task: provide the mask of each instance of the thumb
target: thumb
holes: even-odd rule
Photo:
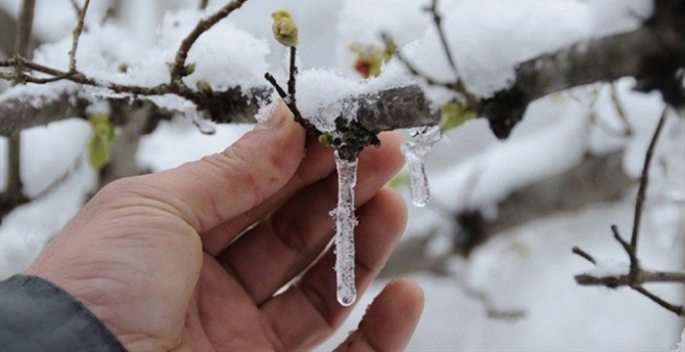
[[[422,290],[414,281],[406,279],[399,279],[388,284],[368,308],[357,330],[351,333],[347,339],[336,350],[337,352],[346,351],[397,351],[404,350],[410,339],[419,321],[424,305],[424,295]]]
[[[200,233],[204,232],[223,222],[243,213],[259,204],[284,186],[296,171],[304,155],[305,132],[293,119],[290,110],[280,100],[274,104],[269,118],[257,124],[255,128],[222,152],[156,175],[152,186],[161,198],[155,197],[159,200],[174,207],[181,217]]]

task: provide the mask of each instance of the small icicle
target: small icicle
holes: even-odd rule
[[[205,118],[199,114],[192,114],[192,120],[193,124],[197,127],[200,133],[207,135],[212,135],[216,133],[216,128],[214,124],[209,120]]]
[[[427,178],[425,170],[425,162],[426,156],[431,149],[442,137],[441,131],[439,126],[426,126],[428,127],[411,128],[410,132],[412,136],[412,140],[408,141],[403,144],[401,149],[409,166],[410,172],[410,186],[412,202],[415,206],[424,207],[430,199],[430,192]]]
[[[355,261],[354,230],[357,224],[354,205],[354,188],[356,184],[357,168],[358,163],[357,159],[350,161],[341,158],[336,150],[335,155],[336,166],[338,177],[338,201],[337,208],[331,211],[331,216],[333,216],[336,222],[335,251],[336,255],[336,261],[335,266],[337,285],[337,299],[340,304],[344,306],[350,306],[355,302],[356,298],[355,273]]]

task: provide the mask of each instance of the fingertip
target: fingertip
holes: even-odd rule
[[[341,346],[339,350],[366,350],[387,351],[404,350],[409,342],[418,324],[423,310],[425,297],[422,289],[414,280],[402,278],[393,281],[386,286],[370,305],[358,328]]]
[[[387,145],[389,148],[394,149],[399,151],[400,146],[404,141],[404,139],[400,133],[396,131],[390,131],[386,132],[383,132],[378,135],[382,145]]]
[[[414,280],[407,278],[400,278],[392,281],[384,288],[383,292],[388,291],[388,295],[392,293],[397,304],[408,309],[405,312],[414,314],[418,320],[423,310],[425,302],[425,293],[421,286]]]
[[[424,291],[415,281],[405,278],[400,278],[389,283],[371,304],[359,328],[367,336],[373,341],[373,345],[385,350],[400,350],[405,348],[414,332],[422,314],[425,300]],[[390,327],[387,322],[393,322]]]

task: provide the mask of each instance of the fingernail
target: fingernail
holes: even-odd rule
[[[275,129],[279,127],[284,121],[285,117],[289,112],[289,110],[285,104],[280,100],[274,102],[270,110],[269,114],[267,118],[262,120],[256,125],[255,129]]]

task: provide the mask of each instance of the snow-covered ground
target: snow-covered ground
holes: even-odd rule
[[[477,250],[468,263],[454,260],[453,269],[465,272],[468,287],[487,293],[499,309],[522,309],[526,316],[516,320],[488,320],[483,304],[468,294],[457,280],[420,273],[413,276],[426,290],[426,310],[409,350],[580,350],[669,351],[677,346],[684,322],[631,290],[577,287],[572,276],[591,269],[589,264],[570,253],[575,244],[595,254],[625,261],[625,255],[611,236],[609,225],[616,223],[626,234],[631,225],[634,190],[617,203],[595,205],[575,212],[558,214],[507,231]],[[304,111],[316,112],[321,104],[335,101],[345,94],[398,85],[410,79],[395,62],[378,81],[363,85],[353,72],[350,45],[380,45],[379,32],[390,32],[412,61],[435,78],[451,75],[428,15],[421,10],[429,0],[366,0],[274,1],[252,0],[198,42],[188,61],[198,62],[196,73],[188,78],[189,85],[202,78],[219,88],[238,82],[247,87],[265,83],[260,79],[266,69],[283,78],[285,51],[270,38],[271,12],[282,7],[291,11],[300,25],[301,96]],[[428,156],[428,175],[435,201],[453,211],[477,207],[496,217],[495,203],[514,190],[577,166],[585,154],[624,150],[624,171],[633,178],[639,174],[647,145],[663,105],[658,96],[631,92],[632,79],[622,79],[616,86],[635,134],[631,137],[613,137],[588,119],[589,110],[616,130],[622,127],[606,86],[584,87],[532,103],[524,121],[506,142],[495,141],[483,120],[473,121],[449,133]],[[515,63],[579,40],[635,28],[652,7],[648,0],[443,0],[441,5],[454,54],[468,87],[485,97],[510,82]],[[86,122],[74,119],[24,131],[23,177],[28,195],[37,195],[71,169],[72,175],[50,194],[9,214],[0,226],[0,280],[25,269],[46,243],[72,217],[96,183],[96,174],[83,159],[90,131]],[[203,14],[194,11],[195,1],[130,1],[125,1],[124,19],[100,29],[97,23],[106,10],[105,1],[93,3],[89,33],[84,34],[79,53],[79,67],[98,78],[149,85],[168,80],[167,65],[184,35]],[[644,265],[653,270],[685,271],[685,120],[671,116],[656,155],[646,209],[640,253]],[[141,166],[158,172],[221,150],[252,127],[248,126],[218,126],[215,136],[201,135],[188,118],[180,117],[162,124],[141,142],[137,160]],[[39,49],[35,60],[66,69],[74,12],[66,0],[37,3],[36,33],[52,44]],[[452,227],[428,207],[412,210],[406,237],[419,236],[437,225],[444,240]],[[347,325],[321,351],[332,349],[357,324],[365,306],[382,287],[378,283],[360,301]],[[683,286],[653,285],[654,291],[673,302],[685,302]],[[0,186],[6,182],[6,141],[0,140]],[[189,107],[184,101],[165,97],[155,101],[184,111]],[[16,13],[20,0],[0,0],[0,7]],[[450,96],[442,92],[430,91],[437,104]],[[117,73],[116,67],[124,61],[131,67],[128,74]],[[165,17],[158,11],[168,6],[179,10]],[[27,90],[0,94],[0,102],[10,94],[24,94]],[[210,10],[226,3],[210,0]]]

